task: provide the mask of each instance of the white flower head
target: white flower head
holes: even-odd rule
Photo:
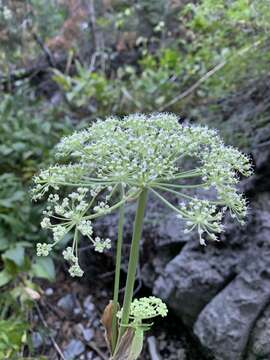
[[[94,241],[94,247],[95,251],[102,253],[105,249],[110,249],[111,247],[111,240],[107,238],[107,239],[104,240],[98,237],[96,237]]]
[[[52,245],[51,244],[43,243],[37,243],[37,256],[46,256],[44,257],[48,256],[52,249]]]
[[[156,297],[152,296],[148,297],[144,297],[139,299],[135,299],[131,304],[130,311],[130,315],[131,319],[135,320],[135,322],[141,322],[142,320],[146,320],[151,319],[158,316],[166,317],[168,312],[168,310],[166,304],[160,299]],[[119,319],[120,318],[122,317],[122,310],[120,310],[117,315]]]
[[[73,264],[69,269],[69,272],[72,277],[82,277],[84,273],[82,269],[80,267],[78,263]]]
[[[177,116],[165,113],[151,115],[133,114],[123,118],[112,117],[92,123],[90,127],[63,138],[57,146],[57,158],[60,163],[43,170],[34,179],[33,200],[39,200],[51,191],[53,193],[48,196],[49,207],[44,213],[45,217],[42,222],[42,227],[53,231],[53,246],[69,232],[75,232],[72,247],[76,253],[65,250],[64,257],[72,262],[71,274],[79,273],[77,252],[79,239],[82,235],[88,238],[98,253],[111,248],[111,240],[94,237],[93,223],[96,219],[118,209],[122,204],[137,200],[142,190],[147,188],[167,206],[176,211],[181,220],[186,222],[186,232],[197,230],[200,243],[204,246],[207,238],[218,241],[219,233],[223,230],[222,219],[226,210],[242,224],[247,213],[246,201],[236,188],[241,176],[248,176],[252,174],[250,159],[235,148],[225,145],[216,131],[200,125],[181,124]],[[169,193],[183,201],[180,206],[175,206],[168,197]],[[194,197],[193,189],[200,189],[204,191],[202,198]],[[59,189],[68,189],[69,193],[61,200]],[[212,200],[207,200],[207,190]],[[44,253],[49,252],[44,247]]]

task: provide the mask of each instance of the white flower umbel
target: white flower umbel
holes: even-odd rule
[[[48,256],[51,250],[52,250],[52,246],[51,244],[43,243],[37,243],[37,256]]]
[[[91,205],[96,201],[97,206],[94,206],[93,213],[95,214],[97,208],[106,211],[110,206],[106,203],[111,197],[107,195],[105,200],[100,202],[96,199],[98,195],[103,189],[99,186],[94,188],[90,193],[87,188],[78,187],[77,191],[72,192],[66,197],[61,200],[59,194],[50,194],[48,200],[50,204],[44,214],[45,216],[40,224],[43,229],[50,229],[53,234],[53,238],[54,242],[51,244],[37,244],[37,252],[38,256],[47,256],[54,246],[63,239],[66,234],[73,229],[75,229],[75,234],[72,247],[67,247],[63,252],[63,258],[71,263],[69,271],[72,276],[82,276],[83,273],[79,266],[78,257],[78,232],[89,238],[93,245],[95,251],[102,253],[106,249],[111,249],[111,240],[107,239],[103,240],[98,237],[94,238],[92,237],[93,233],[92,221],[87,219],[86,212],[91,209]],[[90,198],[89,202],[86,201],[89,194]],[[112,188],[109,189],[112,193]]]
[[[101,253],[105,250],[103,249],[110,249],[111,247],[111,240],[107,238],[107,239],[104,240],[99,238],[100,237],[96,237],[94,241],[94,247],[96,251]]]
[[[201,236],[204,233],[208,234],[211,239],[217,240],[215,233],[220,233],[222,230],[221,219],[222,221],[222,212],[217,211],[217,206],[212,204],[208,200],[192,199],[187,205],[183,203],[180,208],[181,213],[177,216],[186,220],[187,230],[186,228],[185,232],[189,232],[197,227],[201,245],[206,245],[205,239]]]
[[[33,199],[39,199],[51,189],[54,193],[47,198],[50,203],[41,224],[43,228],[52,230],[54,239],[53,246],[70,231],[76,229],[80,234],[89,238],[97,252],[110,248],[110,241],[93,238],[93,220],[117,209],[125,202],[137,200],[143,189],[149,189],[166,205],[173,209],[187,225],[187,231],[197,229],[201,245],[205,244],[207,238],[217,240],[220,232],[224,230],[221,224],[223,216],[226,210],[242,224],[247,213],[246,201],[236,188],[240,176],[248,176],[252,173],[249,158],[237,150],[224,144],[216,131],[203,126],[189,125],[182,125],[176,115],[166,114],[153,114],[149,116],[139,114],[135,114],[121,119],[113,117],[93,123],[89,128],[62,139],[57,148],[57,158],[64,161],[64,165],[58,164],[41,171],[34,179]],[[193,196],[188,190],[204,188],[204,200]],[[169,201],[166,194],[172,194],[179,198],[182,205],[176,206]],[[61,201],[58,192],[62,188],[71,189],[71,193]],[[208,190],[215,194],[216,199],[206,200]],[[72,249],[76,257],[77,239]],[[123,197],[119,199],[120,188],[124,189]],[[186,165],[193,164],[193,168]]]
[[[168,312],[168,310],[166,304],[160,299],[156,297],[152,296],[148,297],[144,297],[139,299],[135,299],[131,304],[130,311],[130,318],[132,322],[132,324],[139,324],[139,325],[143,324],[144,319],[145,320],[149,320],[158,316],[166,317]],[[122,310],[121,310],[117,313],[117,316],[120,320],[122,317]]]

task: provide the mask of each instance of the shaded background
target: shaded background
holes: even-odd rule
[[[176,113],[181,121],[204,124],[219,130],[226,143],[239,147],[252,158],[255,174],[240,185],[250,202],[249,216],[244,228],[227,220],[227,230],[220,243],[201,248],[195,235],[184,234],[174,215],[150,198],[141,250],[141,259],[137,282],[137,296],[153,294],[165,300],[170,309],[168,318],[157,324],[148,335],[142,359],[163,359],[194,360],[198,359],[237,360],[270,359],[270,180],[270,73],[270,55],[269,36],[270,0],[204,0],[196,1],[174,0],[141,1],[109,0],[96,1],[92,0],[1,0],[0,5],[0,286],[0,359],[107,359],[99,318],[111,293],[113,277],[113,252],[96,256],[86,242],[81,246],[81,262],[87,276],[80,280],[73,280],[68,277],[59,252],[53,259],[36,257],[33,249],[36,242],[46,241],[49,235],[40,230],[39,223],[43,205],[31,203],[29,192],[32,176],[41,168],[53,161],[53,148],[62,136],[89,125],[92,121],[114,114],[121,116],[133,112],[169,111]],[[116,238],[117,215],[113,214],[96,224],[96,232]],[[128,253],[134,210],[131,205],[127,210],[125,249]]]

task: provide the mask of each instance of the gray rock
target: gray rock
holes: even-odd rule
[[[233,269],[239,261],[239,251],[231,252],[231,249],[220,249],[210,245],[203,249],[198,243],[198,239],[193,238],[183,249],[180,254],[173,259],[165,268],[161,275],[155,281],[153,290],[154,294],[165,300],[175,311],[182,319],[185,324],[192,326],[200,312],[204,307],[224,286],[231,276]]]
[[[268,305],[259,318],[253,330],[252,330],[248,348],[246,360],[270,359],[270,340],[269,342],[270,336],[270,305]]]
[[[84,300],[83,304],[84,312],[89,316],[93,316],[93,315],[95,311],[95,306],[93,302],[92,301],[92,296],[91,295],[87,296]]]
[[[32,335],[32,342],[34,349],[36,349],[40,348],[43,344],[43,339],[40,333],[38,332],[33,332]]]
[[[177,359],[180,360],[185,360],[187,359],[186,352],[184,349],[181,349],[177,350]]]
[[[79,307],[75,307],[77,308],[74,308],[73,313],[75,315],[80,315],[81,313],[81,309]]]
[[[48,288],[45,290],[45,294],[48,296],[49,296],[53,295],[54,291],[52,288]]]
[[[85,340],[85,341],[89,342],[90,341],[94,338],[95,334],[94,330],[92,329],[85,329],[84,327],[83,332],[83,336]]]
[[[200,314],[194,326],[194,332],[199,338],[202,344],[213,352],[216,360],[239,360],[243,358],[248,341],[250,332],[258,316],[269,300],[270,296],[270,265],[270,251],[265,258],[259,263],[250,265],[246,271],[240,274],[206,306]]]
[[[58,300],[57,305],[59,307],[66,311],[72,312],[73,311],[75,306],[76,306],[75,300],[72,294],[68,294]]]
[[[87,354],[87,360],[93,360],[94,356],[95,356],[94,352],[90,351],[88,351]]]
[[[87,342],[92,340],[94,338],[95,334],[94,330],[92,329],[86,328],[82,325],[84,324],[78,323],[80,324],[75,325],[75,329],[78,335],[80,336],[82,335]]]
[[[65,348],[63,353],[66,359],[67,360],[74,360],[74,359],[85,351],[85,345],[79,340],[74,339],[70,341],[70,342]]]

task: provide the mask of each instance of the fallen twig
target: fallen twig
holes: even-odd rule
[[[55,349],[59,355],[62,360],[66,360],[66,359],[63,353],[60,348],[56,342],[54,338],[50,333],[49,335],[48,335]],[[37,302],[35,302],[35,307],[37,311],[39,317],[43,324],[43,326],[49,329],[49,327],[45,319],[39,306]]]
[[[108,358],[98,347],[93,341],[89,341],[91,342],[87,343],[89,347],[90,347],[104,360],[108,360]]]

